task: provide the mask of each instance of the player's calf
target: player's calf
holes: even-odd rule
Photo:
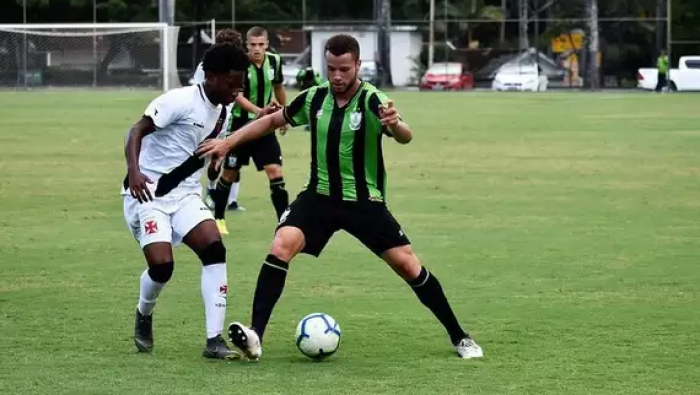
[[[483,356],[482,350],[461,327],[451,307],[437,278],[422,265],[410,246],[409,245],[390,249],[382,254],[382,258],[409,284],[418,298],[438,319],[447,331],[451,341],[461,358],[477,358]]]
[[[149,263],[149,267],[142,274],[140,280],[140,289],[139,302],[135,313],[134,336],[135,347],[141,352],[148,352],[152,351],[153,345],[153,339],[152,318],[157,298],[160,293],[172,276],[174,269],[174,262],[169,261],[157,263]]]
[[[201,291],[205,307],[206,343],[203,356],[208,358],[225,359],[236,358],[240,355],[229,349],[222,337],[226,312],[228,288],[227,283],[226,249],[220,238],[216,237],[211,240],[203,240],[199,243],[191,246],[202,262]],[[201,229],[199,233],[208,235],[212,233],[213,229],[207,232]]]

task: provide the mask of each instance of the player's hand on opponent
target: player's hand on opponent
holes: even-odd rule
[[[379,107],[379,115],[382,125],[386,126],[391,128],[395,126],[399,123],[400,119],[399,115],[396,109],[394,108],[392,99],[387,101],[387,102]]]
[[[139,201],[139,203],[143,203],[149,201],[153,201],[153,198],[147,184],[153,184],[153,182],[150,178],[139,171],[137,171],[128,173],[129,185],[129,189],[132,197],[133,197]]]
[[[261,118],[267,115],[274,113],[283,108],[279,104],[273,101],[267,106],[261,109],[256,118],[257,119]]]
[[[201,143],[195,153],[201,158],[211,157],[215,172],[219,170],[222,162],[230,150],[231,148],[226,140],[214,139],[207,139]]]

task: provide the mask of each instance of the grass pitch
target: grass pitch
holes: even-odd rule
[[[697,125],[700,96],[639,94],[446,94],[394,93],[397,108],[414,128],[416,140],[406,147],[385,141],[390,205],[426,266],[439,277],[460,319],[482,346],[487,357],[476,362],[456,359],[442,328],[401,280],[350,236],[338,233],[319,260],[303,256],[292,263],[287,287],[267,332],[264,359],[258,364],[212,362],[201,359],[204,336],[203,309],[199,291],[200,267],[194,255],[185,248],[177,249],[175,276],[160,297],[155,316],[156,348],[153,355],[136,354],[131,337],[143,259],[124,222],[119,188],[125,169],[123,150],[124,134],[155,94],[140,92],[6,92],[0,93],[0,145],[2,149],[0,190],[0,394],[538,394],[693,394],[700,388],[700,259],[700,130]],[[229,319],[248,321],[253,289],[275,225],[265,177],[249,168],[244,170],[240,201],[249,211],[229,214]],[[344,332],[340,351],[324,363],[309,362],[295,348],[293,334],[299,318],[317,310],[334,316]],[[308,134],[298,128],[282,139],[287,185],[293,197],[303,184],[308,168]]]

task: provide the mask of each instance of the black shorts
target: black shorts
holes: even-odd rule
[[[282,216],[277,229],[287,226],[299,228],[305,236],[305,246],[302,252],[318,257],[334,233],[340,230],[344,230],[359,240],[375,254],[380,255],[389,249],[411,244],[409,240],[385,204],[380,202],[362,202],[332,201],[327,197],[314,192],[302,191],[292,203]]]
[[[282,159],[281,148],[274,132],[267,135],[257,140],[247,142],[231,151],[224,162],[224,168],[238,170],[243,166],[247,166],[252,158],[258,171],[262,171],[265,166],[273,164],[282,165]],[[234,132],[250,121],[240,118],[233,119],[232,131]]]

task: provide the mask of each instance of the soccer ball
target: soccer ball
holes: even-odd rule
[[[332,317],[323,313],[314,313],[306,316],[298,323],[295,336],[298,349],[306,356],[312,359],[321,360],[334,354],[337,350],[339,346],[341,335],[340,327]]]

